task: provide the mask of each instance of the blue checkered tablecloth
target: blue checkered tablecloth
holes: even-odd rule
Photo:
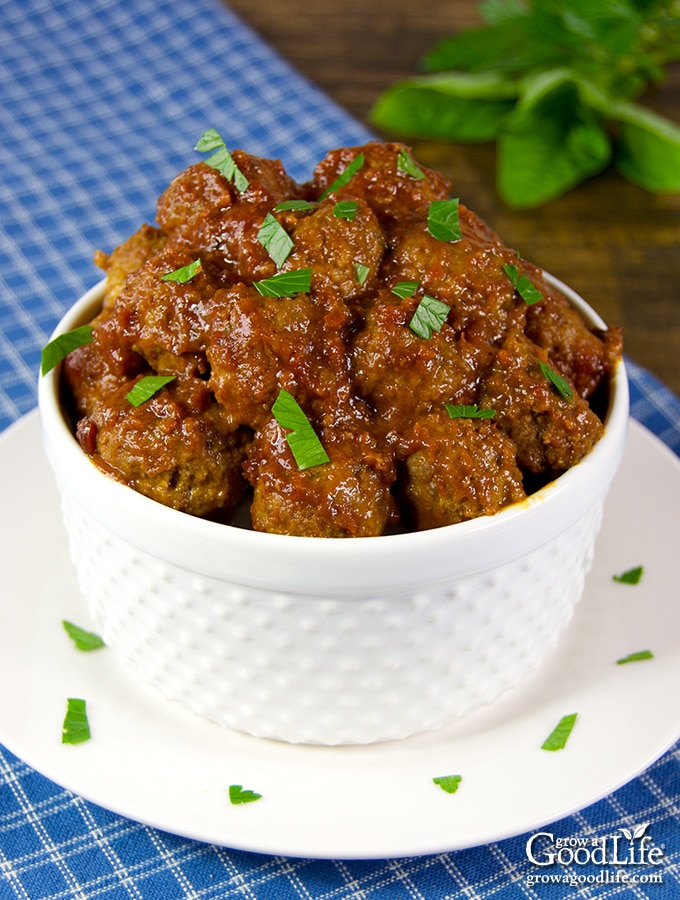
[[[293,176],[303,179],[330,147],[364,142],[370,134],[297,74],[217,0],[0,0],[0,429],[33,408],[40,350],[63,311],[100,277],[91,260],[93,247],[110,249],[136,229],[141,219],[154,220],[155,198],[174,175],[188,164],[188,151],[205,127],[217,127],[230,144],[266,156],[280,157]],[[664,845],[663,885],[529,885],[525,835],[475,849],[425,857],[368,861],[286,859],[215,847],[164,833],[110,813],[64,790],[0,747],[0,900],[154,900],[240,898],[303,898],[307,900],[455,898],[680,898],[680,745],[675,746],[639,777],[601,801],[553,826],[561,837],[608,833],[626,823],[649,822],[657,845]],[[680,454],[680,401],[648,373],[631,363],[632,414]]]

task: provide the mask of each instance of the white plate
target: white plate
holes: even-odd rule
[[[247,737],[195,717],[134,680],[106,648],[88,654],[77,651],[61,627],[62,618],[90,626],[68,556],[55,487],[40,446],[37,416],[32,412],[0,437],[0,545],[3,551],[3,588],[0,603],[0,740],[14,753],[52,780],[115,812],[174,833],[234,848],[293,856],[329,858],[377,858],[434,853],[477,845],[532,830],[595,802],[646,768],[680,737],[680,708],[668,698],[680,683],[680,610],[677,574],[677,538],[680,521],[680,465],[671,452],[640,425],[632,423],[624,461],[607,503],[595,564],[574,620],[557,651],[540,670],[494,704],[442,730],[396,742],[364,747],[331,748],[294,746]],[[80,745],[61,745],[61,728],[68,696],[86,698],[93,739]],[[577,712],[579,717],[565,750],[552,753],[541,750],[541,743],[562,715]],[[263,794],[258,802],[232,806],[227,795],[231,783]],[[612,575],[643,563],[645,575],[636,587],[613,582]],[[433,776],[461,774],[459,791],[449,795],[433,783]],[[654,652],[654,659],[618,666],[616,659],[646,648]]]

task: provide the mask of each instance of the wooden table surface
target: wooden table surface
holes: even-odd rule
[[[426,141],[411,141],[416,159],[443,172],[453,183],[453,193],[482,217],[519,253],[568,283],[592,304],[608,323],[624,327],[625,352],[680,395],[680,195],[650,195],[609,170],[540,209],[513,212],[494,193],[495,146],[491,145],[458,146]],[[480,22],[474,0],[267,0],[225,0],[231,8],[285,58],[356,118],[366,123],[369,110],[381,91],[398,79],[415,74],[418,59],[441,37]],[[643,97],[645,104],[680,123],[680,63],[669,67],[667,79]]]

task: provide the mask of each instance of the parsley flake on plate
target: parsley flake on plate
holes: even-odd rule
[[[256,801],[261,799],[262,795],[250,789],[243,789],[242,785],[234,784],[229,785],[229,798],[232,805],[240,805]]]
[[[642,577],[644,568],[641,564],[620,574],[613,575],[612,578],[615,582],[632,585],[637,585],[640,581]]]
[[[452,794],[456,792],[462,780],[462,776],[458,775],[447,775],[443,776],[437,776],[432,779],[433,783],[439,786],[444,791],[447,793]]]
[[[631,653],[624,657],[617,660],[617,665],[621,665],[633,662],[646,660],[654,658],[654,654],[649,650],[644,650]]]
[[[41,363],[41,374],[45,375],[67,356],[70,352],[93,341],[93,331],[91,325],[83,325],[68,332],[61,334],[48,343],[42,350]]]
[[[564,748],[575,724],[578,713],[563,716],[550,734],[545,740],[541,747],[544,750],[553,752]]]
[[[95,633],[81,628],[70,621],[63,620],[62,625],[78,650],[87,651],[98,649],[105,646],[103,639]]]
[[[286,439],[300,471],[329,462],[329,458],[310,422],[304,412],[295,399],[287,390],[281,389],[272,408],[272,412],[277,422],[286,433]]]
[[[141,378],[126,395],[126,398],[133,406],[138,407],[147,402],[165,386],[175,380],[176,376],[147,375]]]
[[[64,719],[62,731],[62,744],[76,744],[84,742],[90,739],[91,733],[87,713],[86,700],[78,698],[67,698],[67,711]]]

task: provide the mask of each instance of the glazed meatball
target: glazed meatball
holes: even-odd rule
[[[390,490],[394,477],[394,468],[389,458],[376,450],[375,443],[366,432],[344,435],[321,432],[322,444],[330,459],[328,463],[304,469],[297,466],[283,431],[275,420],[270,420],[252,443],[245,472],[255,491],[250,514],[255,530],[314,537],[363,537],[380,535],[398,516]]]
[[[246,487],[241,470],[245,447],[244,432],[226,428],[222,411],[212,400],[203,382],[197,379],[183,378],[170,384],[143,405],[133,406],[127,395],[138,379],[128,382],[116,390],[87,417],[80,421],[77,433],[83,447],[101,467],[143,494],[168,506],[198,516],[202,516],[233,507],[243,498]]]
[[[533,473],[560,473],[571,467],[590,451],[603,432],[603,425],[586,401],[578,395],[572,381],[566,384],[567,396],[563,396],[555,386],[547,372],[555,371],[546,352],[530,341],[523,332],[516,330],[510,333],[497,355],[490,374],[480,387],[480,404],[496,411],[495,422],[515,442],[519,467]]]
[[[452,418],[443,411],[428,415],[414,427],[412,439],[415,450],[406,458],[402,492],[407,506],[418,530],[435,528],[498,512],[502,507],[525,498],[521,473],[517,465],[514,444],[490,419]]]

